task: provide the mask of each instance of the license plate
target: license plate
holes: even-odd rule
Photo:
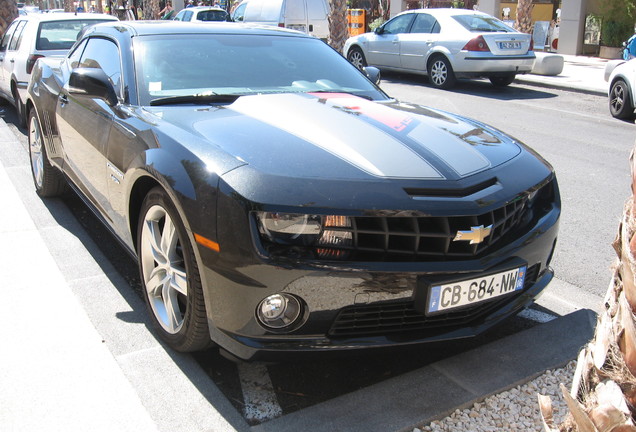
[[[427,313],[432,314],[486,301],[498,297],[523,289],[527,267],[523,266],[518,268],[473,279],[432,286],[427,307]]]
[[[511,41],[508,41],[504,42],[499,42],[499,45],[500,49],[520,49],[521,47],[521,42],[515,41],[516,42]]]

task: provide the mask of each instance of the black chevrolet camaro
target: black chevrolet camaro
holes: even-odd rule
[[[95,25],[86,31],[65,59],[39,59],[28,90],[29,146],[35,188],[42,198],[59,194],[70,184],[137,259],[148,308],[159,335],[175,350],[193,352],[216,344],[239,358],[251,359],[295,352],[388,346],[469,337],[479,333],[529,305],[553,278],[550,264],[557,236],[561,200],[552,166],[522,143],[484,124],[449,113],[391,99],[373,83],[379,75],[372,67],[362,72],[320,40],[289,30],[229,23],[119,22]]]

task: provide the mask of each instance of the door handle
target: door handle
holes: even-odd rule
[[[68,99],[67,95],[61,94],[58,96],[59,102],[60,100],[61,105],[64,105],[68,103]]]
[[[15,58],[14,60],[13,58],[9,60],[12,64],[13,63],[15,62]]]
[[[312,32],[313,32],[313,26],[311,23],[309,26],[309,31]]]

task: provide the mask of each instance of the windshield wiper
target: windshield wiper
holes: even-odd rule
[[[355,96],[360,97],[367,100],[373,100],[373,98],[369,96],[359,94],[349,91],[337,89],[323,89],[319,90],[307,90],[306,93],[340,93],[347,94]]]
[[[184,95],[163,97],[150,101],[150,106],[155,106],[177,104],[202,104],[218,102],[219,103],[232,103],[238,99],[241,95],[239,94],[226,94],[204,93],[206,94]]]

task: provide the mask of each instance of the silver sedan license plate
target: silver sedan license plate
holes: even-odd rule
[[[523,289],[527,266],[521,267],[473,279],[432,286],[427,307],[427,313],[432,314],[439,312],[447,311],[464,306],[478,303],[508,294]]]
[[[517,41],[507,41],[503,42],[499,42],[499,45],[500,49],[520,49],[521,47],[521,42]]]

